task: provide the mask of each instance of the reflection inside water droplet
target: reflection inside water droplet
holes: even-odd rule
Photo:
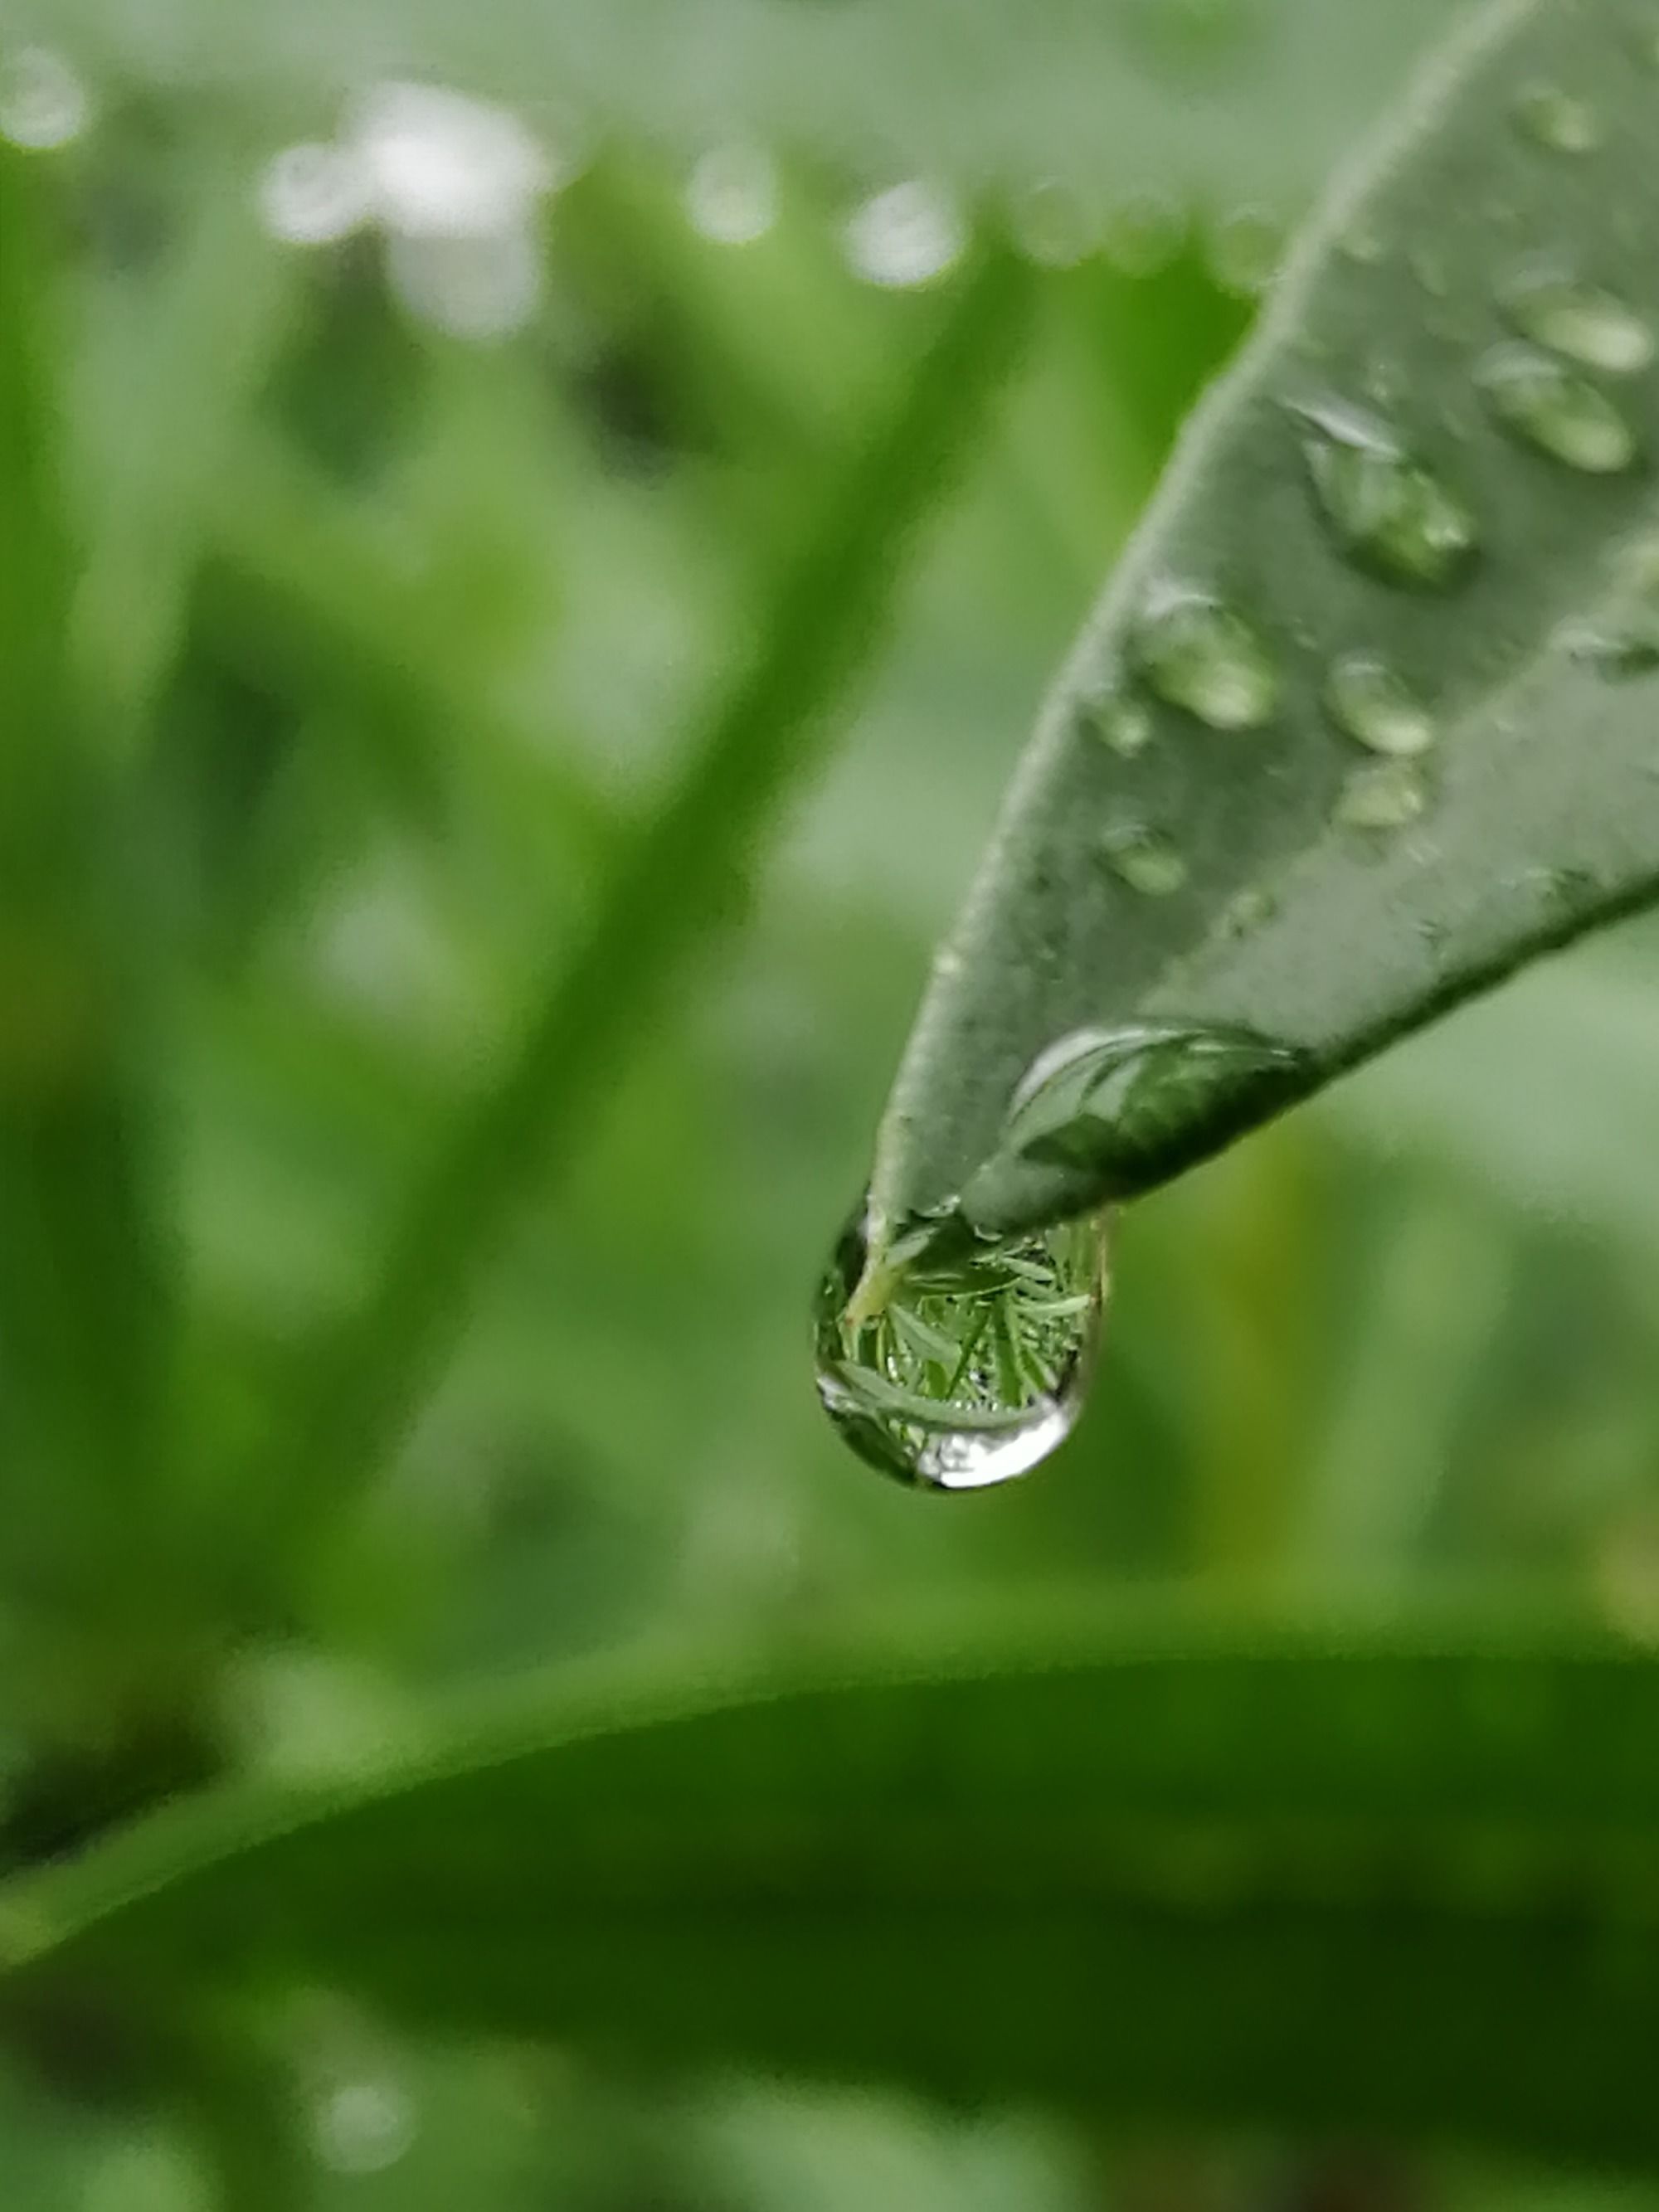
[[[1024,1475],[1049,1456],[1071,1432],[1085,1401],[1097,1349],[1107,1285],[1107,1230],[1103,1216],[1004,1239],[982,1237],[954,1214],[918,1221],[890,1244],[878,1267],[871,1267],[862,1209],[840,1239],[820,1290],[816,1325],[817,1381],[821,1401],[847,1443],[871,1464],[905,1482],[947,1491],[991,1487]]]
[[[1423,462],[1413,456],[1385,420],[1339,398],[1291,402],[1290,410],[1308,433],[1303,446],[1318,504],[1343,549],[1355,562],[1395,582],[1420,588],[1445,588],[1459,580],[1474,562],[1480,541],[1474,515],[1457,494]]]
[[[950,198],[921,179],[913,179],[891,187],[866,201],[848,220],[845,232],[846,256],[854,272],[866,282],[888,289],[909,289],[930,283],[954,266],[967,247],[968,235],[963,217]]]
[[[1536,346],[1516,344],[1495,349],[1480,365],[1477,379],[1494,414],[1505,428],[1533,448],[1576,470],[1589,474],[1616,474],[1632,467],[1638,454],[1635,432],[1611,399],[1595,386]]]

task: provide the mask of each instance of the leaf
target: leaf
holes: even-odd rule
[[[100,70],[235,90],[252,82],[297,104],[358,89],[367,71],[440,76],[523,106],[562,139],[619,131],[690,154],[713,142],[782,140],[847,169],[932,173],[976,187],[1006,177],[1027,185],[1058,177],[1110,194],[1148,187],[1297,205],[1451,11],[1452,0],[1391,0],[1389,8],[1334,10],[1326,0],[1115,0],[1097,8],[1066,0],[989,0],[966,28],[948,0],[576,0],[556,9],[501,0],[459,14],[441,0],[406,0],[343,12],[322,0],[297,0],[279,16],[247,0],[20,0],[15,32],[62,44]]]
[[[969,1211],[988,1228],[1134,1194],[1554,945],[1653,897],[1659,872],[1649,634],[1655,623],[1659,291],[1648,248],[1659,202],[1648,152],[1659,103],[1652,15],[1632,0],[1571,9],[1499,0],[1436,64],[1388,145],[1335,191],[1238,365],[1198,411],[1151,513],[1049,699],[963,921],[937,968],[878,1145],[877,1216],[940,1205],[981,1171]],[[1017,1129],[1024,1152],[996,1161],[1012,1096],[1036,1056],[1069,1034],[1146,1028],[1133,1054],[1105,1054],[1093,1098],[1066,1128]],[[1203,1067],[1185,1049],[1192,1030],[1213,1032]],[[1097,1158],[1078,1176],[1093,1115]]]
[[[85,1483],[121,1486],[147,1455],[166,1270],[153,1235],[141,1114],[126,1066],[125,1006],[138,965],[130,931],[122,939],[109,921],[118,895],[106,810],[95,794],[82,729],[70,707],[64,644],[75,572],[61,522],[59,305],[49,276],[46,216],[27,162],[0,149],[0,489],[5,536],[0,552],[0,680],[7,703],[7,741],[0,751],[0,1425],[15,1551],[38,1572],[77,1550],[84,1535]]]
[[[1051,1602],[1037,1635],[1008,1621],[732,1674],[705,1662],[495,1707],[449,1753],[329,1792],[227,1795],[162,1812],[73,1864],[14,1888],[3,1923],[15,1949],[33,1951],[4,1993],[24,2013],[52,1987],[205,1995],[250,1974],[325,1978],[420,2023],[536,2036],[628,2059],[882,2078],[952,2099],[1034,2098],[1112,2118],[1449,2133],[1556,2153],[1646,2161],[1659,2153],[1648,2057],[1659,2018],[1659,1784],[1650,1751],[1659,1717],[1659,1664],[1612,1644],[1504,1632],[1325,1633],[1159,1619],[1069,1625]]]

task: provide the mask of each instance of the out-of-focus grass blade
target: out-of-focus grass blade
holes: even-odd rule
[[[378,1296],[330,1361],[305,1434],[283,1439],[287,1465],[279,1489],[298,1503],[362,1479],[395,1438],[417,1389],[443,1351],[528,1179],[568,1162],[613,1070],[660,1009],[667,988],[738,895],[760,832],[821,756],[832,709],[875,647],[892,597],[895,573],[915,527],[939,502],[1000,387],[1028,319],[1031,279],[1011,255],[988,254],[950,301],[936,338],[850,464],[756,617],[752,640],[724,696],[688,740],[678,780],[602,896],[586,935],[530,1013],[518,1051],[459,1125],[409,1204],[380,1271]]]
[[[1620,2162],[1659,2159],[1650,2054],[1659,2027],[1659,1664],[1610,1643],[1509,1631],[1323,1633],[1149,1617],[1109,1630],[1048,1606],[1041,1627],[981,1619],[896,1651],[879,1643],[736,1677],[693,1660],[486,1714],[424,1764],[325,1792],[228,1796],[179,1807],[15,1891],[0,1926],[32,1959],[12,1984],[13,2004],[55,1984],[161,1995],[289,1976],[326,1978],[395,2013],[451,2029],[547,2037],[586,2053],[696,2069],[730,2064],[891,2082],[958,2100],[1033,2100],[1111,2119],[1431,2134]]]

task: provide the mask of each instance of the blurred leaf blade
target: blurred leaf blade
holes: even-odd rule
[[[1330,1634],[1150,1616],[1107,1634],[1051,1611],[1038,1635],[981,1620],[978,1632],[738,1672],[698,1662],[501,1706],[427,1765],[331,1792],[244,1794],[179,1806],[13,1893],[7,1927],[41,1950],[16,1987],[45,1975],[207,1985],[246,1972],[327,1973],[397,2014],[697,2069],[730,2060],[895,2082],[954,2098],[1019,2097],[1115,2117],[1461,2133],[1516,2148],[1651,2162],[1659,2145],[1644,2058],[1656,2013],[1653,1863],[1659,1796],[1647,1752],[1659,1705],[1653,1659],[1607,1640],[1486,1629]]]
[[[1397,137],[1333,197],[1243,360],[1193,420],[1156,503],[1052,694],[963,916],[935,972],[878,1142],[875,1189],[884,1219],[945,1202],[997,1149],[1010,1098],[1040,1052],[1070,1033],[1158,1025],[1257,1033],[1300,1056],[1258,1105],[1252,1062],[1171,1103],[1151,1162],[1105,1163],[1096,1199],[1133,1194],[1545,951],[1651,900],[1659,886],[1644,694],[1618,652],[1650,617],[1644,549],[1656,515],[1644,456],[1659,435],[1659,390],[1648,369],[1659,304],[1640,246],[1648,125],[1659,104],[1659,71],[1630,65],[1647,20],[1633,5],[1574,12],[1496,0],[1452,41],[1408,106]],[[1629,326],[1641,373],[1600,379],[1571,349],[1514,348],[1544,256]],[[1013,1155],[981,1203],[988,1228],[1039,1216],[1048,1182]],[[1607,426],[1605,453],[1568,448],[1532,404],[1539,391]],[[1554,144],[1529,103],[1539,89],[1594,120],[1582,159]],[[1150,887],[1121,854],[1174,855]],[[1631,210],[1616,236],[1602,219],[1609,194]],[[1193,690],[1213,678],[1244,690],[1207,701]],[[1135,716],[1132,744],[1113,744],[1113,717]],[[1533,395],[1517,414],[1512,377]]]
[[[118,962],[109,909],[118,902],[107,804],[97,787],[70,690],[66,642],[76,568],[62,512],[62,322],[46,246],[46,201],[23,159],[4,153],[0,163],[0,467],[7,499],[5,550],[0,559],[0,660],[9,702],[9,738],[0,777],[0,1358],[6,1379],[9,1470],[32,1490],[28,1516],[68,1536],[82,1484],[118,1484],[152,1444],[163,1269],[144,1185],[149,1168],[121,1041],[127,945]]]
[[[940,501],[1018,356],[1030,318],[1033,278],[1009,252],[990,250],[945,306],[939,330],[825,497],[823,507],[768,594],[728,685],[693,732],[674,784],[630,849],[620,853],[586,932],[531,1009],[521,1039],[498,1077],[459,1121],[404,1212],[378,1272],[376,1296],[329,1364],[308,1437],[297,1455],[308,1498],[368,1479],[407,1419],[419,1376],[447,1349],[473,1284],[495,1253],[528,1170],[544,1176],[567,1161],[606,1079],[653,1018],[670,983],[740,895],[759,832],[820,758],[836,707],[875,648],[910,540]]]

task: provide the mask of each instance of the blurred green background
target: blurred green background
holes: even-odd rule
[[[653,9],[514,22],[64,9],[49,52],[21,15],[0,51],[9,659],[0,937],[0,1853],[27,1869],[168,1795],[227,1774],[334,1775],[408,1737],[459,1690],[672,1630],[778,1642],[874,1610],[900,1619],[962,1594],[1081,1589],[1103,1612],[1151,1589],[1374,1616],[1455,1596],[1659,1634],[1659,1183],[1650,1163],[1659,1022],[1645,924],[1554,962],[1135,1212],[1123,1228],[1102,1386],[1076,1440],[1028,1486],[954,1504],[886,1487],[840,1449],[813,1401],[806,1319],[816,1275],[851,1202],[933,944],[959,901],[1042,687],[1142,502],[1188,404],[1245,331],[1279,236],[1443,8],[1347,9],[1267,10],[1199,3],[1044,14],[1033,55],[1010,13],[775,5],[704,9],[695,40]],[[332,1990],[270,2000],[306,2130],[309,2203],[556,2212],[1218,2212],[1633,2203],[1643,2187],[1389,2147],[1091,2137],[1036,2113],[940,2112],[883,2092],[725,2077],[665,2088],[542,2050],[415,2046]],[[611,870],[764,641],[772,597],[998,228],[1030,264],[1006,379],[986,393],[833,710],[834,755],[779,805],[737,895],[681,921],[672,876],[654,885],[678,968],[665,992],[619,978],[624,1052],[550,1067],[481,1164],[462,1139],[606,896]],[[96,2050],[44,2069],[15,2051],[0,2074],[0,2201],[9,2212],[182,2212],[225,2201],[195,2134],[101,2095]],[[471,1173],[502,1218],[446,1275],[369,1452],[329,1441],[306,1413],[365,1312],[420,1309],[424,1248],[398,1237],[410,1191],[443,1188],[465,1214]],[[410,55],[473,94],[398,90]],[[544,1141],[580,1104],[569,1148],[545,1171]]]

